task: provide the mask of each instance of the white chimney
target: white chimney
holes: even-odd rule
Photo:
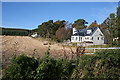
[[[73,28],[73,35],[77,33],[77,32],[76,28]]]

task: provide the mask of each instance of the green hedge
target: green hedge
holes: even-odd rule
[[[120,67],[119,69],[120,63],[120,50],[105,50],[103,51],[94,53],[96,54],[94,55],[86,55],[80,56],[78,60],[74,60],[58,59],[50,58],[49,56],[49,52],[48,50],[45,54],[47,55],[45,57],[41,59],[39,58],[35,59],[34,57],[28,57],[24,55],[16,56],[18,57],[13,57],[11,61],[11,65],[3,72],[3,75],[2,80],[45,80],[52,79],[50,80],[56,79],[54,80],[63,79],[67,79],[69,80],[70,78],[75,79],[80,78],[78,79],[82,78],[84,79],[97,78],[104,79],[102,78],[110,79],[108,78],[119,79],[120,77]],[[75,63],[78,62],[78,65]]]

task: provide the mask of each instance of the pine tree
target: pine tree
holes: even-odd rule
[[[120,4],[119,7],[117,9],[117,35],[119,39],[118,38],[118,43],[120,46]],[[119,1],[119,3],[120,3],[120,2]]]

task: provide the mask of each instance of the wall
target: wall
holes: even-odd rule
[[[71,42],[84,42],[85,41],[85,37],[83,36],[71,36]],[[77,41],[76,39],[77,37]],[[73,40],[73,38],[74,38],[74,39]]]
[[[92,37],[93,36],[85,36],[85,41],[88,42],[93,42]]]
[[[99,28],[94,32],[93,36],[92,34],[93,40],[93,44],[104,44],[104,36],[101,32]],[[99,41],[98,39],[99,36]]]

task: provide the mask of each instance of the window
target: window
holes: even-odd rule
[[[104,40],[104,37],[101,37],[101,40]]]
[[[77,36],[76,39],[77,41]]]
[[[102,36],[101,32],[99,35]]]
[[[99,36],[98,39],[99,41]]]
[[[92,39],[93,41],[93,36]]]

